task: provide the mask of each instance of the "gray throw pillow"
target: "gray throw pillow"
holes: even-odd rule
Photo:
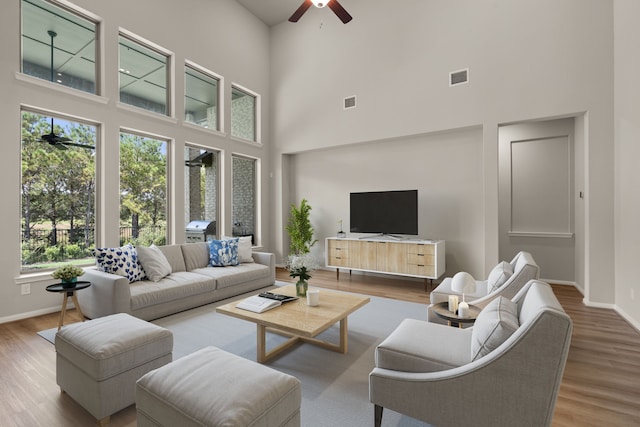
[[[472,361],[481,358],[497,348],[503,343],[518,329],[519,325],[516,303],[506,298],[500,296],[488,304],[480,313],[475,322],[472,330],[471,357]]]
[[[150,247],[144,247],[140,246],[136,248],[138,254],[138,258],[147,278],[153,282],[157,282],[171,273],[172,269],[166,257],[158,247],[152,244]]]

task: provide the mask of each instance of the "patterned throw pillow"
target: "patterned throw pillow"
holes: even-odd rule
[[[94,248],[93,253],[96,258],[96,265],[98,270],[109,273],[118,275],[127,278],[130,283],[141,280],[146,276],[139,262],[136,249],[130,243],[124,246],[116,248]]]
[[[238,238],[223,240],[209,240],[210,254],[210,266],[234,266],[239,264],[238,257]]]

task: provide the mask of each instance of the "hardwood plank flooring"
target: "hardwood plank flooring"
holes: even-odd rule
[[[553,285],[554,292],[574,323],[572,343],[556,407],[553,423],[554,427],[592,426],[623,427],[640,425],[640,334],[612,310],[586,307],[582,302],[582,295],[571,286]],[[67,395],[60,392],[55,379],[55,347],[37,335],[37,331],[57,326],[58,313],[46,315],[0,325],[0,425],[9,427],[60,426],[94,426],[96,421]],[[315,271],[310,282],[311,286],[335,289],[409,301],[427,303],[429,293],[424,291],[424,282],[390,276],[364,275],[341,270],[339,282],[334,271]],[[114,427],[136,427],[136,407],[132,406],[113,415],[110,425]],[[285,270],[277,269],[277,280],[293,282]],[[67,312],[65,323],[81,320],[74,310]]]

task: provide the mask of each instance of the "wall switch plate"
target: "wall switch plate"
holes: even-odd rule
[[[30,283],[26,283],[21,285],[21,295],[29,295],[31,292]]]

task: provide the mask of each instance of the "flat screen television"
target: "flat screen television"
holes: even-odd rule
[[[413,235],[418,235],[418,190],[403,190],[398,191],[354,192],[350,193],[350,231],[354,233],[374,233],[390,235],[396,234]]]

